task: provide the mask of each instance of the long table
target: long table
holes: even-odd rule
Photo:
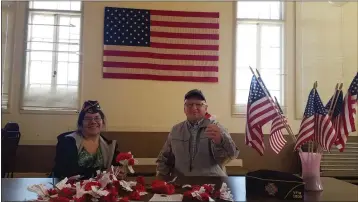
[[[304,201],[358,201],[358,186],[337,179],[326,177],[322,177],[323,191],[321,192],[305,192]],[[37,198],[36,194],[28,191],[27,188],[30,185],[43,183],[52,186],[48,183],[53,183],[53,179],[49,178],[2,178],[1,185],[1,195],[2,201],[19,201],[32,200]],[[246,196],[246,184],[244,176],[231,176],[227,178],[207,177],[200,177],[184,178],[178,179],[178,183],[183,184],[200,184],[207,183],[216,184],[216,187],[221,187],[222,182],[226,182],[232,191],[235,201],[276,201],[271,198],[259,198],[256,196]],[[140,198],[144,201],[149,201],[152,195],[150,194]],[[145,178],[147,184],[148,183],[155,178],[151,177]]]

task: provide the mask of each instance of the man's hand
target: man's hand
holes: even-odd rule
[[[220,144],[222,141],[221,131],[219,127],[217,125],[213,124],[209,124],[206,129],[205,131],[205,135],[210,139],[216,144]]]

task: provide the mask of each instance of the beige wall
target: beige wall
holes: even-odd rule
[[[210,112],[216,115],[220,121],[228,128],[230,132],[245,133],[245,117],[235,117],[231,116],[233,73],[233,23],[234,17],[233,2],[147,2],[84,2],[83,45],[82,90],[81,100],[92,99],[99,100],[107,116],[107,130],[114,131],[169,131],[172,125],[184,119],[183,108],[183,96],[185,92],[193,88],[199,88],[203,90],[207,98]],[[154,9],[159,9],[215,11],[220,12],[220,39],[219,84],[176,82],[166,82],[131,80],[113,80],[101,78],[103,14],[104,6],[111,6]],[[62,132],[75,128],[76,115],[42,114],[19,114],[19,106],[21,73],[24,67],[22,61],[19,59],[14,62],[14,68],[12,78],[12,92],[10,113],[2,115],[2,126],[8,121],[19,122],[23,134],[20,144],[56,144],[55,137]],[[286,28],[285,53],[286,83],[285,88],[287,108],[287,115],[295,133],[298,129],[300,120],[295,120],[295,90],[296,86],[295,51],[295,8],[293,3],[288,3],[286,15],[287,19]],[[16,41],[15,53],[20,54],[23,48],[23,33],[22,29],[25,17],[23,12],[24,8],[23,4],[19,3],[17,23],[18,32],[15,37]],[[323,87],[320,91],[332,92],[330,85],[328,89]],[[352,62],[353,68],[357,69],[357,63]],[[348,36],[353,38],[357,36],[352,33]],[[358,21],[351,20],[352,25]],[[321,47],[322,52],[327,47]],[[352,75],[344,75],[350,78]]]
[[[296,23],[297,21],[297,64],[296,69],[297,75],[297,84],[296,93],[298,102],[297,107],[298,113],[303,111],[306,104],[307,95],[312,88],[314,81],[318,81],[318,91],[323,101],[327,102],[333,93],[336,83],[343,83],[343,89],[345,94],[357,70],[358,66],[358,2],[349,2],[340,7],[324,2],[297,3]],[[302,113],[296,114],[301,117]]]

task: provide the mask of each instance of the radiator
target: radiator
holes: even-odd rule
[[[324,152],[321,163],[321,175],[324,176],[337,177],[350,178],[354,179],[354,178],[358,179],[358,142],[348,142],[344,151],[345,152],[339,152],[339,150],[335,148],[335,146],[332,147],[331,152]]]

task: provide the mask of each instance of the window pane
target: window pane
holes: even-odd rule
[[[266,86],[269,90],[269,91],[274,90],[279,90],[281,89],[280,82],[281,84],[281,79],[282,75],[280,75],[280,69],[264,69],[260,71],[260,73],[264,82]]]
[[[237,4],[237,16],[238,18],[257,19],[281,19],[281,2],[279,1],[239,1]]]
[[[45,51],[43,50],[52,51],[54,46],[53,42],[28,42],[28,45],[27,46],[29,50],[38,50]]]
[[[281,48],[261,48],[261,68],[264,69],[280,69],[281,67]]]
[[[261,68],[264,69],[280,69],[281,67],[282,57],[281,36],[281,30],[280,26],[262,26],[261,33]]]
[[[40,107],[42,106],[46,106],[46,99],[49,94],[50,94],[51,90],[51,85],[49,84],[30,84],[26,86],[24,94],[23,106],[25,106],[25,108],[36,107],[42,108]]]
[[[276,48],[281,47],[281,26],[279,25],[262,25],[261,28],[261,47],[272,48]]]
[[[44,15],[32,14],[29,19],[28,32],[28,41],[33,42],[45,42],[43,41],[49,42],[53,42],[54,38],[54,29],[55,27],[53,26],[54,22],[54,15]],[[27,48],[31,48],[31,45],[30,47]]]
[[[250,87],[250,84],[252,76],[252,74],[248,67],[246,69],[244,68],[238,68],[236,72],[236,90],[241,90],[246,89],[247,91]]]
[[[57,65],[57,84],[68,84],[68,63],[66,62],[59,62]]]
[[[59,26],[59,41],[66,40],[64,41],[73,40],[79,40],[80,32],[81,21],[79,16],[60,16],[60,25],[62,26]]]
[[[52,63],[50,62],[32,61],[30,62],[29,71],[29,80],[30,84],[51,84],[52,70]]]
[[[273,97],[276,97],[282,109],[283,106],[283,103],[281,99],[281,91],[275,90],[270,90],[270,93],[273,99],[275,98]]]
[[[247,104],[248,100],[249,90],[236,90],[235,104]]]
[[[59,43],[58,50],[60,51],[64,51],[79,52],[80,48],[79,40],[80,36],[80,19],[77,15],[77,17],[69,16],[60,16],[60,25],[64,25],[59,27]]]
[[[57,68],[57,84],[76,85],[78,85],[79,64],[80,63],[75,63],[59,62]]]
[[[50,52],[36,51],[32,51],[34,52],[30,52],[29,57],[30,57],[29,60],[32,61],[48,61],[52,62],[52,54],[54,53]]]
[[[70,53],[63,52],[59,52],[58,55],[58,61],[61,62],[77,62],[78,64],[79,60],[79,56],[78,54]]]
[[[78,85],[79,83],[79,63],[69,63],[68,70],[68,84],[71,85]]]
[[[76,11],[80,11],[81,9],[81,2],[79,1],[30,1],[29,6],[29,8],[34,9],[40,9],[59,10],[63,10]]]
[[[248,66],[254,67],[255,69],[256,65],[256,56],[257,48],[256,50],[257,36],[257,26],[252,24],[238,24],[237,28],[236,43],[236,49],[237,47],[236,56],[236,65],[239,69],[239,67],[243,67],[248,68]]]
[[[71,45],[67,44],[63,43],[65,44],[59,44],[58,46],[58,50],[61,51],[75,52],[79,52],[79,45]]]

